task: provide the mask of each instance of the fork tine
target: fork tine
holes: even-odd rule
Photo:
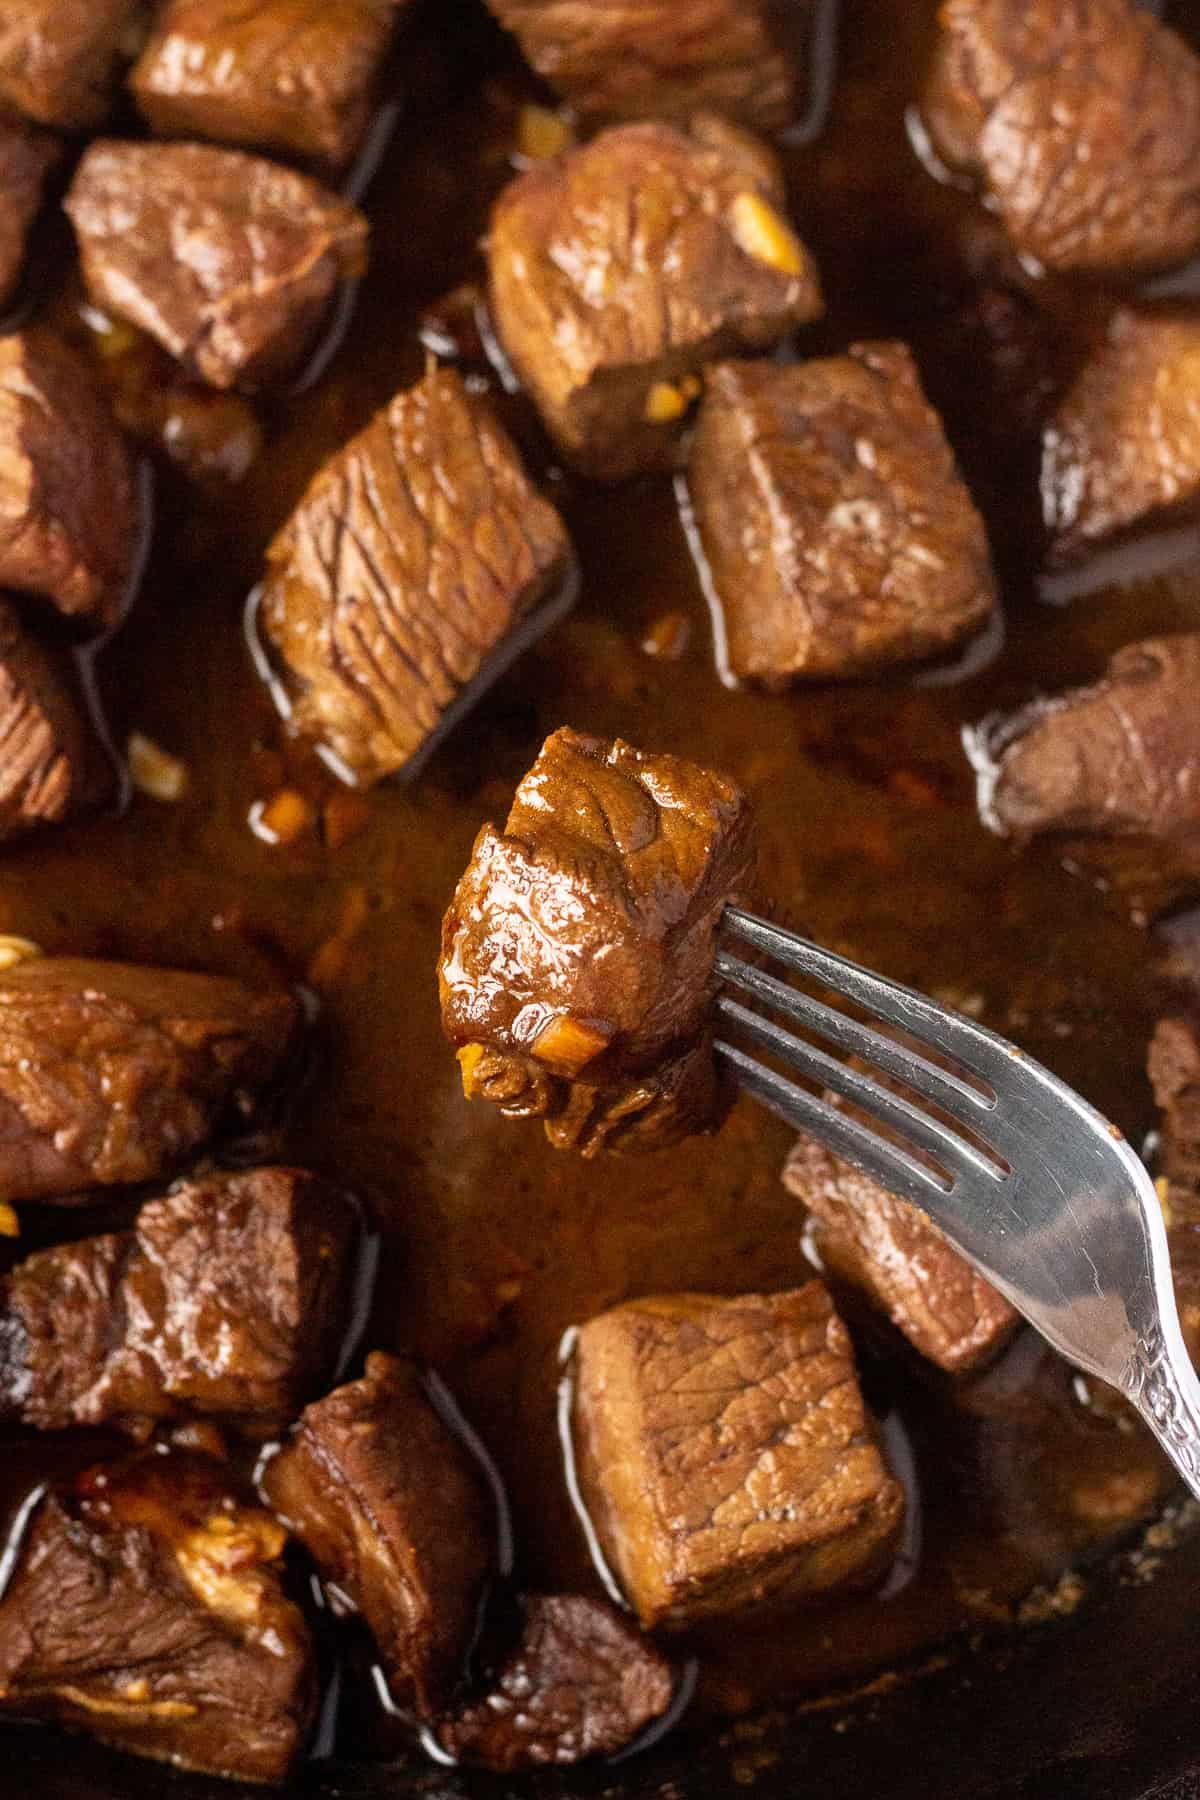
[[[881,1138],[851,1116],[793,1084],[733,1045],[718,1039],[714,1047],[717,1058],[729,1068],[740,1087],[774,1111],[797,1130],[809,1132],[826,1142],[848,1161],[893,1192],[907,1198],[923,1208],[929,1206],[931,1198],[947,1193],[949,1184],[932,1169],[906,1154],[901,1148]]]
[[[783,1059],[804,1076],[818,1081],[862,1106],[870,1114],[901,1132],[909,1141],[937,1158],[951,1178],[962,1174],[964,1165],[999,1182],[1007,1173],[947,1125],[872,1079],[795,1036],[773,1021],[764,1018],[724,995],[715,1003],[720,1017],[765,1049]]]
[[[770,1007],[850,1053],[858,1055],[923,1092],[953,1114],[956,1101],[964,1101],[977,1110],[991,1111],[996,1100],[917,1052],[724,951],[717,952],[716,973],[729,984],[766,1002]]]
[[[893,1027],[917,1037],[941,1053],[951,1056],[994,1089],[998,1078],[1003,1085],[1012,1064],[1013,1048],[996,1034],[919,993],[738,908],[727,906],[722,915],[722,929],[845,996]],[[995,1094],[988,1102],[963,1083],[962,1091],[984,1105],[994,1104]],[[947,1072],[937,1071],[943,1083]]]

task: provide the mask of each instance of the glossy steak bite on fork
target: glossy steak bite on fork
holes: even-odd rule
[[[293,372],[310,346],[340,281],[363,274],[367,261],[368,223],[359,211],[319,182],[261,157],[204,145],[135,143],[101,140],[91,145],[81,161],[64,204],[78,241],[83,279],[95,304],[147,332],[192,373],[218,389],[267,385]]]
[[[708,108],[763,131],[782,127],[795,116],[803,77],[800,56],[815,12],[814,0],[699,0],[487,0],[492,12],[517,38],[529,63],[586,118],[686,117],[697,108]]]
[[[28,1257],[0,1280],[0,1414],[45,1430],[115,1421],[141,1430],[156,1420],[212,1414],[260,1435],[286,1428],[300,1405],[331,1376],[345,1330],[354,1215],[350,1204],[330,1185],[299,1169],[266,1167],[187,1180],[142,1206],[132,1229],[53,1246]]]
[[[441,1745],[459,1761],[500,1772],[573,1764],[591,1756],[613,1755],[663,1715],[671,1705],[675,1686],[670,1662],[613,1606],[578,1594],[521,1595],[517,1639],[491,1674],[482,1694],[439,1723],[437,1735]]]
[[[632,1300],[585,1323],[575,1352],[573,1434],[580,1491],[606,1560],[643,1625],[683,1627],[708,1618],[791,1604],[840,1585],[870,1582],[887,1566],[902,1520],[905,1502],[874,1441],[857,1380],[850,1340],[822,1283],[815,1281],[794,1292],[729,1298],[685,1293]]]
[[[482,1472],[434,1409],[416,1365],[381,1351],[368,1356],[364,1377],[341,1387],[306,1409],[292,1437],[266,1467],[262,1488],[270,1504],[308,1548],[326,1582],[334,1609],[359,1612],[373,1635],[394,1702],[424,1718],[432,1718],[451,1701],[478,1631],[482,1604],[494,1560],[492,1505],[482,1485]]]
[[[49,330],[34,328],[0,337],[0,586],[41,596],[63,614],[95,630],[115,625],[132,580],[138,547],[139,523],[131,461],[109,408],[85,361]]]
[[[779,686],[796,677],[853,676],[950,650],[986,622],[996,602],[986,533],[906,344],[879,342],[853,345],[848,354],[790,364],[729,362],[710,368],[687,475],[696,524],[722,626],[721,673]]]
[[[153,32],[129,80],[137,105],[156,135],[207,138],[340,166],[353,158],[369,126],[377,74],[405,0],[200,0],[168,0],[158,11]]]
[[[181,1452],[162,1457],[151,1451],[89,1470],[74,1483],[50,1487],[34,1504],[13,1547],[13,1566],[0,1599],[0,1709],[17,1717],[57,1721],[123,1750],[215,1775],[256,1782],[283,1782],[302,1751],[316,1706],[313,1651],[302,1613],[285,1595],[281,1561],[287,1533],[265,1510],[243,1504],[222,1465]]]
[[[298,1034],[298,1002],[286,991],[257,992],[236,980],[190,972],[64,957],[39,957],[0,972],[0,1197],[7,1200],[71,1198],[91,1186],[144,1181],[170,1171],[234,1111],[244,1110],[279,1071]]]
[[[611,128],[583,147],[529,170],[504,190],[493,211],[489,239],[490,302],[500,341],[563,455],[587,474],[606,480],[674,465],[681,432],[706,362],[719,356],[767,349],[823,311],[815,264],[785,217],[786,198],[780,169],[766,146],[720,120],[698,115],[686,125],[640,124]]]
[[[975,176],[1019,250],[1056,272],[1122,276],[1184,262],[1200,249],[1200,60],[1180,37],[1134,0],[944,0],[934,71],[923,102],[924,119],[938,153],[947,164]]]
[[[753,828],[747,800],[732,781],[690,762],[562,729],[551,735],[517,791],[503,834],[485,825],[444,920],[439,974],[444,1028],[457,1049],[466,1093],[489,1099],[511,1117],[543,1116],[550,1141],[583,1150],[655,1148],[715,1123],[719,1101],[709,1040],[716,930],[725,902],[752,885],[754,870]]]
[[[1100,680],[1091,685],[1033,702],[1011,714],[989,717],[967,734],[966,743],[977,775],[979,806],[983,821],[998,834],[1026,838],[1048,831],[1138,835],[1200,847],[1200,633],[1181,633],[1127,645],[1113,656]]]
[[[292,727],[332,753],[341,771],[365,786],[411,763],[509,637],[566,582],[572,553],[560,516],[530,483],[516,448],[487,405],[454,371],[433,369],[413,387],[402,392],[322,467],[269,548],[258,626],[277,668]]]

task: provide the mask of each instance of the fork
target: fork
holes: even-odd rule
[[[920,994],[736,907],[724,909],[722,933],[852,1003],[922,1047],[913,1049],[720,947],[717,1020],[792,1070],[842,1097],[889,1133],[888,1137],[721,1038],[715,1052],[741,1088],[798,1128],[809,1132],[893,1193],[914,1202],[1067,1360],[1119,1389],[1153,1431],[1193,1495],[1200,1499],[1200,1388],[1183,1341],[1173,1290],[1165,1226],[1155,1188],[1143,1164],[1119,1130],[1061,1080],[1000,1035]],[[787,1029],[790,1023],[898,1079],[941,1116],[936,1116]],[[944,1068],[922,1049],[955,1065]]]

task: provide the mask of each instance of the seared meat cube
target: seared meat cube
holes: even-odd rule
[[[115,1421],[135,1424],[199,1413],[222,1416],[265,1434],[286,1427],[303,1401],[331,1375],[345,1321],[348,1258],[354,1225],[352,1209],[337,1191],[304,1171],[272,1167],[193,1179],[143,1206],[132,1230],[42,1249],[0,1281],[0,1411],[44,1430]]]
[[[1196,703],[1200,673],[1200,634],[1179,634],[1127,645],[1111,659],[1101,680],[1050,699],[1039,699],[1012,714],[989,717],[965,736],[976,774],[981,818],[996,833],[1026,838],[1048,830],[1139,835],[1166,840],[1186,840],[1200,833],[1200,714]]]
[[[797,112],[800,69],[791,51],[802,52],[813,9],[807,0],[791,0],[786,9],[769,0],[487,0],[496,16],[517,38],[530,64],[586,118],[685,117],[698,107],[708,107],[758,129],[769,130],[787,124]],[[785,14],[791,26],[785,42]]]
[[[923,1210],[887,1190],[810,1137],[799,1138],[784,1169],[784,1184],[809,1208],[813,1241],[829,1273],[860,1289],[889,1318],[920,1354],[953,1374],[973,1370],[993,1358],[1019,1325],[1018,1314],[997,1290],[962,1257]]]
[[[733,782],[691,763],[563,730],[552,734],[516,793],[503,835],[485,825],[444,920],[439,975],[444,1029],[458,1050],[466,1092],[485,1096],[510,1116],[543,1116],[550,1141],[583,1149],[657,1147],[711,1123],[717,1087],[707,1043],[717,927],[724,904],[753,877],[753,829],[747,801]]]
[[[823,310],[814,263],[781,212],[785,199],[780,178],[764,182],[763,146],[726,126],[715,135],[702,121],[687,131],[656,123],[613,128],[583,147],[520,175],[502,194],[493,213],[489,246],[491,306],[500,340],[563,454],[585,472],[607,480],[673,464],[690,399],[699,391],[699,371],[713,357],[769,347]]]
[[[690,463],[689,484],[699,534],[724,623],[722,660],[732,676],[780,683],[796,676],[848,676],[947,650],[982,625],[996,601],[986,535],[906,346],[894,342],[854,345],[848,354],[791,365],[728,363],[710,369]]]
[[[1200,1227],[1200,1032],[1194,1019],[1171,1017],[1160,1020],[1149,1048],[1147,1066],[1155,1098],[1163,1114],[1159,1164],[1167,1183],[1166,1204],[1170,1222],[1194,1229]]]
[[[318,160],[336,167],[348,163],[360,146],[370,121],[375,80],[398,16],[409,0],[335,0],[315,7],[311,0],[167,0],[129,81],[140,109],[155,134],[204,138]]]
[[[242,1503],[220,1464],[179,1452],[165,1457],[146,1451],[117,1464],[94,1468],[69,1487],[53,1488],[37,1501],[19,1540],[13,1570],[0,1600],[0,1708],[25,1718],[54,1720],[126,1750],[186,1768],[249,1781],[282,1782],[302,1749],[316,1705],[312,1647],[301,1612],[285,1595],[280,1560],[287,1533],[266,1511]]]
[[[570,1765],[590,1756],[615,1754],[665,1712],[673,1697],[673,1677],[669,1661],[613,1607],[579,1595],[533,1595],[520,1598],[521,1627],[515,1646],[499,1666],[483,1697],[465,1706],[438,1726],[438,1740],[456,1759],[502,1773],[549,1765]]]
[[[113,787],[113,771],[90,726],[81,689],[67,658],[43,646],[25,629],[14,607],[0,596],[0,844],[39,827],[59,823],[100,802]]]
[[[130,460],[107,405],[83,360],[46,330],[34,329],[0,337],[0,585],[45,596],[63,613],[100,628],[114,624],[132,578],[138,539],[137,509]]]
[[[27,235],[40,207],[45,178],[61,154],[58,139],[16,119],[0,116],[0,308],[8,303],[18,282],[24,261]]]
[[[23,962],[0,973],[0,1199],[55,1198],[95,1185],[143,1181],[167,1172],[214,1130],[232,1106],[243,1106],[274,1076],[296,1036],[300,1009],[287,992],[257,993],[238,981],[204,974],[70,958],[46,957]]]
[[[1200,416],[1196,404],[1196,386],[1200,365],[1200,318],[1190,313],[1139,313],[1121,308],[1112,315],[1104,342],[1086,363],[1051,418],[1043,435],[1041,486],[1046,525],[1053,535],[1055,556],[1064,559],[1169,509],[1200,498]]]
[[[344,771],[363,784],[371,783],[409,763],[505,639],[566,577],[571,549],[561,519],[530,484],[515,447],[488,407],[450,370],[436,370],[395,398],[321,469],[270,547],[259,624],[280,665],[294,729],[328,747]]]
[[[0,12],[0,99],[39,123],[71,129],[94,127],[106,114],[117,82],[123,45],[141,10],[141,0],[5,0]]]
[[[1048,0],[943,0],[939,46],[923,112],[935,146],[946,163],[972,172],[996,207],[1017,249],[1049,268],[1066,272],[1122,275],[1183,262],[1200,249],[1200,61],[1178,36],[1132,0],[1079,0],[1067,8]]]
[[[317,182],[265,159],[203,145],[99,142],[88,147],[64,204],[78,239],[83,274],[90,296],[99,306],[148,332],[191,371],[216,388],[260,385],[288,374],[306,351],[340,281],[361,273],[366,264],[367,221],[355,208]]]
[[[579,1332],[575,1366],[574,1444],[581,1491],[604,1554],[644,1626],[687,1626],[707,1616],[740,1613],[771,1603],[787,1604],[846,1583],[870,1580],[887,1564],[905,1505],[872,1437],[855,1373],[850,1340],[822,1283],[815,1281],[791,1293],[730,1298],[682,1294],[631,1301],[589,1321]]]
[[[329,1583],[333,1602],[359,1612],[372,1630],[394,1701],[428,1718],[442,1710],[451,1698],[476,1635],[483,1596],[492,1565],[491,1516],[478,1469],[434,1409],[415,1365],[378,1351],[368,1357],[365,1376],[306,1408],[294,1436],[267,1466],[262,1485],[268,1501],[306,1545]]]

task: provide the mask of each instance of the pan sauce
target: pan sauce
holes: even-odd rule
[[[506,178],[522,78],[510,69],[465,93],[452,29],[427,64],[406,53],[413,96],[364,201],[374,226],[373,262],[345,337],[319,381],[268,413],[267,445],[243,482],[222,495],[159,479],[157,530],[140,596],[125,629],[96,657],[96,682],[115,742],[139,730],[184,759],[191,780],[175,805],[139,797],[126,812],[5,852],[0,927],[61,950],[307,979],[322,995],[319,1066],[271,1149],[331,1174],[368,1197],[384,1236],[368,1343],[414,1349],[436,1364],[506,1479],[525,1578],[600,1592],[565,1484],[556,1420],[559,1343],[571,1325],[635,1292],[795,1286],[808,1275],[797,1208],[777,1180],[789,1134],[746,1102],[719,1135],[652,1159],[585,1163],[549,1150],[536,1124],[514,1125],[467,1101],[440,1031],[434,973],[439,919],[482,819],[500,817],[543,736],[561,722],[708,761],[746,784],[761,822],[764,886],[782,918],[844,952],[973,1011],[1055,1068],[1138,1141],[1154,1121],[1142,1063],[1157,1004],[1154,943],[1124,899],[1064,865],[1061,845],[1017,851],[980,827],[959,730],[991,709],[1096,673],[1105,655],[1132,638],[1200,623],[1195,544],[1186,536],[1166,571],[1141,575],[1157,546],[1114,586],[1051,604],[1036,591],[1033,471],[998,486],[971,359],[944,324],[972,200],[920,167],[905,122],[933,6],[845,0],[840,74],[828,129],[788,153],[794,214],[822,269],[830,316],[801,345],[824,352],[866,334],[912,341],[992,533],[1008,628],[987,666],[772,696],[724,688],[714,671],[709,621],[669,479],[604,491],[546,469],[546,448],[523,401],[501,397],[507,419],[569,522],[584,573],[577,610],[514,667],[410,786],[388,785],[368,797],[363,827],[334,849],[314,834],[271,848],[247,821],[286,782],[322,808],[337,786],[318,764],[287,751],[241,635],[242,603],[260,575],[264,545],[320,462],[423,365],[422,318],[442,293],[480,272],[476,246],[491,196]],[[877,1671],[957,1631],[1013,1616],[1023,1598],[1151,1509],[1167,1480],[1147,1442],[1083,1399],[1081,1384],[1028,1333],[987,1373],[955,1385],[921,1365],[881,1327],[852,1313],[865,1390],[911,1500],[907,1543],[885,1587],[745,1634],[718,1629],[689,1643],[701,1661],[696,1709],[720,1715]],[[14,1521],[33,1482],[104,1450],[98,1439],[51,1445],[11,1435],[0,1441],[0,1510]],[[348,1680],[339,1725],[322,1738],[349,1755],[393,1735],[367,1686]],[[122,1215],[120,1207],[75,1214],[28,1206],[7,1258]],[[45,309],[79,334],[79,290],[63,276]],[[1099,317],[1104,299],[1055,295],[1052,305]],[[66,264],[53,241],[32,287]]]

